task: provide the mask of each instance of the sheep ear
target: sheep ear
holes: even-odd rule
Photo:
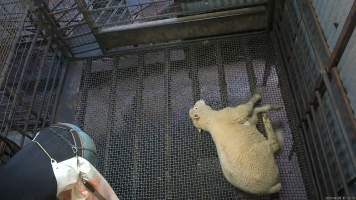
[[[197,114],[194,114],[193,118],[197,120],[201,117]]]

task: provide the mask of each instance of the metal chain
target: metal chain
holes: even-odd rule
[[[76,142],[74,135],[74,133],[72,132],[76,131],[71,128],[69,131],[73,140],[73,144],[67,139],[62,136],[63,135],[58,134],[53,130],[49,126],[49,130],[57,136],[61,138],[63,140],[69,145],[71,146],[72,150],[75,155],[77,159],[77,167],[79,167],[78,150],[79,149]],[[45,149],[36,139],[40,133],[39,131],[35,136],[32,141],[38,145],[44,153],[48,156],[52,163],[57,161],[53,158],[50,155]],[[54,125],[51,127],[54,127],[62,129],[67,130],[66,128]]]
[[[36,136],[32,141],[39,146],[44,153],[48,156],[51,161],[51,163],[57,162],[56,161],[56,160],[50,156],[50,155],[39,142],[35,140]],[[36,137],[38,135],[37,133]]]

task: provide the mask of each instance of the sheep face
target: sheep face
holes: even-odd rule
[[[204,130],[207,130],[208,122],[208,113],[211,109],[211,107],[207,105],[206,104],[204,100],[200,100],[195,103],[194,107],[189,110],[189,115],[192,121],[194,126],[201,132],[202,128]]]

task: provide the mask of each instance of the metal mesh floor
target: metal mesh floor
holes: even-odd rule
[[[282,97],[281,91],[288,92],[288,89],[280,89],[286,84],[286,78],[276,60],[275,52],[267,34],[262,33],[250,35],[207,39],[193,42],[132,51],[109,58],[102,58],[88,63],[84,70],[80,88],[81,100],[78,107],[77,118],[83,129],[94,138],[98,151],[98,168],[111,184],[121,199],[307,199],[297,159],[294,155],[290,161],[288,155],[293,142],[291,130],[289,126],[286,110],[289,104],[287,98]],[[282,187],[281,193],[266,197],[256,197],[243,193],[231,185],[224,179],[218,159],[215,146],[209,133],[199,134],[192,124],[188,116],[188,111],[197,99],[203,99],[214,108],[221,108],[227,105],[233,106],[246,101],[256,86],[263,89],[262,104],[269,103],[284,106],[283,110],[270,113],[272,121],[280,122],[284,130],[284,149],[278,157]]]

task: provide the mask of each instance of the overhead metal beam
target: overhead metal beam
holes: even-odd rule
[[[341,58],[346,47],[356,26],[356,1],[354,1],[350,11],[346,19],[343,27],[338,39],[335,47],[332,53],[331,54],[331,59],[329,66],[327,66],[327,69],[330,70],[330,68],[337,66],[338,63]]]
[[[142,44],[155,43],[162,43],[172,41],[190,39],[210,36],[252,31],[257,31],[266,29],[267,25],[267,10],[266,6],[255,7],[218,12],[175,18],[154,21],[135,24],[116,26],[108,28],[99,28],[97,37],[107,50],[117,47]]]
[[[73,56],[71,50],[66,43],[65,39],[64,34],[59,28],[60,26],[58,23],[50,13],[50,11],[46,3],[42,0],[25,0],[26,5],[28,5],[32,14],[31,18],[33,22],[36,26],[40,27],[43,32],[47,34],[53,38],[53,43],[57,45],[59,45],[58,46],[65,56],[69,57]]]

